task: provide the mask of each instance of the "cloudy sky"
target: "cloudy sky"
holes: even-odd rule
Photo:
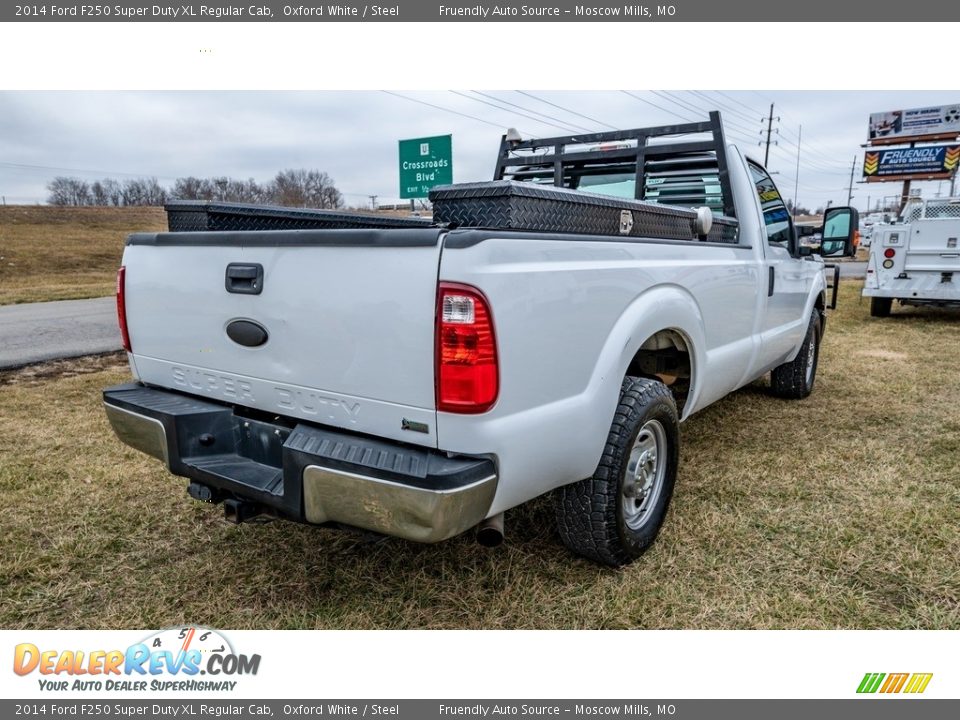
[[[811,208],[846,202],[851,163],[857,158],[853,203],[862,209],[900,191],[899,183],[858,184],[869,113],[960,102],[960,92],[742,91],[641,91],[565,92],[529,90],[398,91],[376,92],[0,92],[0,194],[8,204],[44,202],[47,182],[58,174],[91,180],[106,177],[156,176],[165,186],[182,176],[228,176],[266,181],[282,168],[315,168],[328,172],[351,206],[367,205],[372,194],[383,203],[398,201],[397,146],[398,139],[452,133],[455,183],[491,179],[500,136],[508,126],[517,127],[524,136],[546,137],[576,132],[657,125],[705,118],[708,109],[722,112],[728,137],[762,161],[761,120],[774,102],[774,140],[769,165],[783,195]],[[948,192],[949,182],[921,184],[925,196]],[[800,147],[799,186],[795,189],[798,143]]]

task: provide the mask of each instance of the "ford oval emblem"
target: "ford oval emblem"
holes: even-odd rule
[[[267,342],[269,336],[265,327],[255,321],[243,319],[230,321],[226,327],[226,333],[230,339],[239,344],[248,347],[257,347],[261,346]]]

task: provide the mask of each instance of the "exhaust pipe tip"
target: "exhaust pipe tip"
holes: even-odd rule
[[[504,514],[501,513],[484,520],[477,526],[477,542],[482,546],[490,548],[496,547],[502,544],[504,540]]]

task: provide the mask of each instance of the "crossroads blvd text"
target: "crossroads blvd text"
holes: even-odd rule
[[[672,5],[576,5],[571,9],[563,9],[555,6],[543,5],[489,5],[479,4],[471,6],[449,6],[440,4],[439,13],[442,18],[488,18],[495,19],[507,17],[550,17],[595,18],[651,19],[660,18],[674,18],[677,13],[677,7]]]

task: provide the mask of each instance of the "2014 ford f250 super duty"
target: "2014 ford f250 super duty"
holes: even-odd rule
[[[224,503],[227,517],[238,523],[259,513],[319,525],[349,526],[424,542],[440,541],[478,526],[488,542],[501,538],[503,511],[553,490],[560,537],[571,549],[600,562],[618,566],[634,559],[654,541],[667,511],[677,473],[681,420],[770,371],[774,395],[803,399],[813,388],[827,305],[825,265],[799,243],[787,208],[765,168],[725,142],[718,112],[708,122],[524,142],[511,132],[502,139],[495,180],[434,189],[434,220],[389,221],[316,212],[184,204],[167,209],[179,232],[131,235],[118,277],[118,314],[135,382],[104,390],[105,412],[121,440],[162,460],[172,473],[189,478],[189,493],[198,500]],[[820,255],[851,253],[856,210],[830,208]]]

